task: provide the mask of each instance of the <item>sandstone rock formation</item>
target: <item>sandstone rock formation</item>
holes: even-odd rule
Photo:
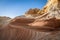
[[[35,9],[29,9],[25,14],[26,18],[27,17],[33,18],[31,17],[36,18],[34,17],[41,15],[37,13],[41,10],[37,8],[33,8]]]
[[[48,0],[48,4],[47,2],[46,6],[44,6],[44,8],[42,10],[38,9],[31,9],[24,15],[23,16],[19,16],[9,21],[10,22],[6,25],[3,25],[5,26],[1,29],[0,27],[0,40],[60,40],[60,3],[59,5],[60,0]],[[2,21],[4,22],[6,21]],[[4,23],[4,24],[5,24],[6,23]]]
[[[37,19],[42,18],[42,20],[45,19],[55,18],[60,19],[60,0],[48,0],[47,4],[44,6],[42,10],[38,9],[39,8],[31,9],[25,14],[25,16],[33,18],[39,18]]]
[[[44,8],[42,10],[44,14],[42,16],[36,17],[39,18],[46,19],[55,18],[60,19],[60,0],[48,0],[47,5],[46,3],[46,7],[45,5]]]
[[[47,20],[40,20],[36,19],[38,20],[32,18],[28,18],[18,17],[19,18],[14,18],[14,19],[10,21],[10,23],[13,27],[14,24],[14,26],[19,28],[19,26],[21,26],[25,28],[36,30],[38,30],[43,32],[47,31],[45,32],[50,31],[56,31],[60,29],[60,25],[58,24],[60,24],[60,20],[55,18],[54,18]]]
[[[58,23],[59,22],[59,24],[56,24],[56,26],[59,26],[60,23],[60,21],[56,20],[54,21],[54,19],[52,20],[52,19],[47,21],[38,21],[38,22],[34,22],[35,21],[35,19],[30,19],[30,18],[15,18],[15,19],[11,20],[11,22],[7,25],[4,28],[0,29],[0,40],[60,40],[60,29],[58,30],[58,28],[56,28],[56,29],[54,28],[55,26],[54,26],[55,24],[54,23],[55,21],[57,21],[56,23]],[[52,24],[51,25],[47,24],[47,26],[51,26],[51,28],[43,26],[46,25],[46,22],[48,23],[51,23],[52,22]],[[32,24],[32,25],[29,25]],[[49,22],[50,21],[50,22]],[[52,25],[53,24],[53,25]],[[42,26],[42,27],[41,27]]]

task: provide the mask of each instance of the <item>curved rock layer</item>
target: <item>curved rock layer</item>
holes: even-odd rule
[[[0,30],[0,40],[60,40],[60,31],[50,32],[42,32],[31,30],[23,28],[17,28],[10,26],[9,26],[5,28]],[[17,27],[17,26],[16,25],[16,27]]]
[[[4,25],[6,26],[0,29],[0,40],[60,40],[60,28],[59,30],[60,26],[59,28],[60,24],[59,26],[60,22],[60,20],[52,19],[47,20],[43,21],[38,21],[34,19],[26,18],[17,18],[16,20],[16,18],[12,20],[11,21],[8,25]],[[24,20],[23,21],[23,19],[24,19]]]

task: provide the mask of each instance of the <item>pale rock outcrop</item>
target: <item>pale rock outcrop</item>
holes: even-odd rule
[[[46,7],[45,5],[42,11],[44,11],[44,14],[41,16],[35,18],[37,18],[48,19],[53,18],[60,19],[60,0],[48,0],[47,5],[46,3]]]
[[[25,16],[31,18],[36,18],[34,17],[41,15],[37,12],[41,10],[37,8],[32,9],[32,8],[28,10],[25,14]]]

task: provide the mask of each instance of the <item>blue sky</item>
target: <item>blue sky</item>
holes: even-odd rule
[[[22,15],[28,10],[31,8],[37,8],[42,9],[45,4],[46,4],[47,0],[0,0],[0,16],[7,16],[12,18],[18,16]]]

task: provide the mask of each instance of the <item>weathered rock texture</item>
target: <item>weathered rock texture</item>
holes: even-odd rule
[[[54,22],[54,19],[46,21],[42,21],[35,22],[34,23],[35,19],[27,18],[16,18],[12,20],[11,21],[8,25],[4,25],[6,26],[1,29],[0,30],[0,40],[60,40],[60,31],[59,27],[60,21],[59,20],[55,20]],[[47,21],[49,23],[48,25],[47,23],[47,27],[43,25],[46,25],[46,23]],[[57,21],[56,24],[57,25],[53,24],[56,22],[55,21]],[[58,23],[59,21],[59,25]],[[51,22],[49,22],[49,21],[50,21]],[[32,24],[32,25],[31,26],[31,24]],[[54,25],[55,25],[55,26],[54,27]],[[50,26],[50,27],[49,28],[49,26]],[[55,27],[56,27],[56,28],[55,29]]]
[[[48,0],[47,4],[44,6],[42,10],[38,9],[39,8],[31,9],[25,14],[25,16],[33,18],[39,18],[37,19],[42,18],[42,20],[45,19],[55,18],[60,19],[60,0]]]
[[[33,8],[35,9],[29,9],[25,14],[26,18],[27,17],[33,18],[31,17],[36,18],[34,17],[41,15],[37,13],[41,10],[37,8]]]
[[[60,3],[59,4],[60,0],[48,0],[48,3],[46,4],[46,6],[44,6],[44,8],[41,10],[40,9],[31,9],[25,14],[25,16],[23,15],[23,16],[19,16],[9,21],[9,23],[7,25],[4,25],[5,26],[0,28],[0,40],[60,40]],[[42,20],[41,20],[42,19]],[[4,21],[5,22],[5,21]],[[5,24],[5,23],[4,24]]]
[[[46,7],[45,5],[44,8],[42,10],[44,14],[42,16],[36,17],[39,18],[46,19],[55,18],[60,19],[60,0],[48,0],[47,5],[46,3]]]

